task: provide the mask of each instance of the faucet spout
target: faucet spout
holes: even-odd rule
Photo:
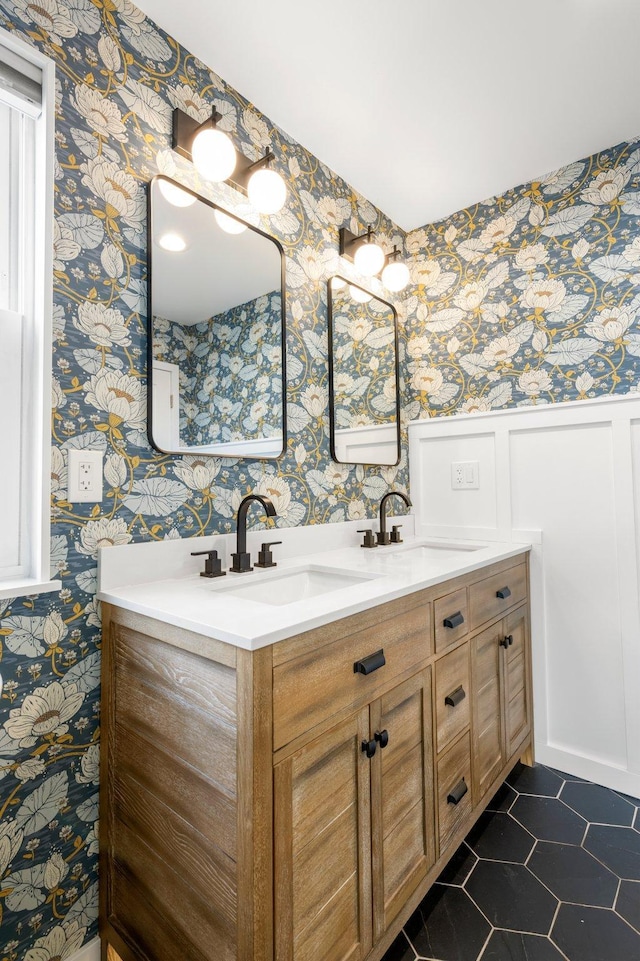
[[[388,491],[382,498],[380,504],[380,529],[377,535],[378,545],[388,545],[390,542],[390,537],[386,528],[386,511],[388,499],[393,496],[401,498],[409,508],[413,506],[409,497],[400,491]]]
[[[237,534],[236,551],[232,556],[232,565],[231,570],[237,573],[252,571],[250,555],[246,551],[247,519],[247,514],[250,503],[255,500],[262,505],[268,517],[276,517],[277,513],[272,501],[266,496],[258,494],[248,494],[240,503],[237,514]]]

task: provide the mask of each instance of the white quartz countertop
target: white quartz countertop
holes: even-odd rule
[[[210,579],[194,574],[177,577],[163,577],[142,583],[99,586],[99,600],[249,650],[253,650],[401,597],[502,560],[516,556],[529,549],[530,545],[517,543],[489,543],[428,540],[410,537],[403,544],[371,549],[347,547],[285,558],[274,568]],[[325,583],[332,585],[326,592],[313,594],[314,584]],[[311,596],[305,596],[306,582],[310,583]],[[246,596],[252,593],[263,596],[262,600]],[[429,546],[429,550],[419,550],[420,546]],[[300,579],[291,577],[300,571]]]

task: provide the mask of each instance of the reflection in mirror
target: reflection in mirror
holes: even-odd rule
[[[207,454],[232,457],[277,457],[283,452],[285,431],[284,400],[284,349],[283,258],[279,243],[265,234],[217,208],[214,204],[160,175],[150,183],[149,222],[151,259],[149,357],[150,382],[149,431],[152,445],[163,452]]]
[[[331,449],[334,460],[343,463],[358,463],[374,465],[396,465],[400,459],[400,424],[398,363],[397,314],[392,305],[342,277],[332,277],[328,284]]]

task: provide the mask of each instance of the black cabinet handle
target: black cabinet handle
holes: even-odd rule
[[[509,647],[509,638],[510,637],[506,636],[499,641],[500,646],[501,646],[506,649]]]
[[[380,748],[383,749],[388,745],[389,741],[389,732],[385,729],[381,731],[374,734],[374,739],[380,744]]]
[[[365,753],[367,758],[371,758],[376,754],[377,744],[375,739],[367,741],[362,741],[361,748],[364,753]]]
[[[447,796],[447,802],[456,806],[468,791],[468,787],[463,777],[451,790]]]
[[[359,660],[354,663],[354,673],[359,673],[367,675],[375,671],[384,666],[386,662],[383,649],[380,650]]]
[[[463,687],[464,686],[460,686],[445,697],[445,705],[449,706],[454,707],[466,698],[466,693]]]
[[[508,599],[511,595],[510,587],[506,586],[496,591],[496,597],[500,599]]]
[[[506,639],[507,639],[509,647],[510,646],[512,646],[514,641],[513,636],[514,635],[508,635]]]
[[[443,622],[443,627],[452,629],[458,627],[464,623],[464,615],[459,611],[445,618]]]

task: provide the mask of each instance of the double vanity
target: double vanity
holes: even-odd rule
[[[214,578],[199,576],[201,558],[190,558],[191,541],[136,545],[102,551],[100,592],[104,614],[101,833],[101,936],[126,961],[161,961],[178,956],[199,961],[378,961],[517,759],[531,761],[532,738],[527,546],[510,544],[428,543],[409,536],[405,542],[363,550],[353,525],[330,525],[346,546],[318,549],[320,533],[293,532],[278,532],[284,542],[276,568]],[[223,537],[207,539],[224,557],[229,547]]]

